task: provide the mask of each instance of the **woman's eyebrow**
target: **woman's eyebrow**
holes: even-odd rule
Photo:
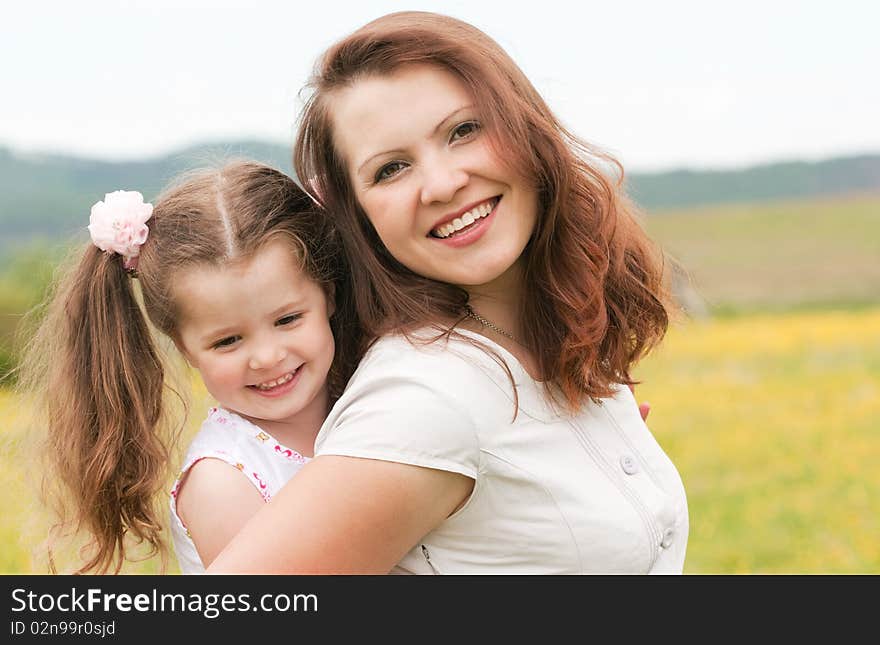
[[[435,136],[447,123],[457,117],[462,112],[472,109],[474,106],[469,104],[456,109],[441,120],[434,128],[431,133],[431,136]],[[394,154],[401,151],[398,149],[390,149],[373,154],[360,165],[356,171],[359,175],[363,169],[373,160],[378,157],[389,154]]]
[[[455,110],[442,120],[433,130],[432,135],[436,135],[439,130],[450,121],[454,119],[462,112],[472,109],[473,105],[468,104]]]

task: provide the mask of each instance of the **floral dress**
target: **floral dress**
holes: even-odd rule
[[[193,465],[205,458],[218,459],[237,468],[267,502],[295,474],[310,460],[298,452],[281,444],[259,427],[234,413],[218,407],[213,407],[189,446],[181,469],[170,493],[171,529],[174,548],[182,573],[187,574],[203,573],[205,569],[192,540],[176,509],[177,493],[186,474]]]

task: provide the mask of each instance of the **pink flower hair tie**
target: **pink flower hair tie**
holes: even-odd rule
[[[124,268],[130,272],[136,271],[140,248],[147,239],[149,232],[146,222],[152,217],[153,205],[149,203],[144,203],[142,193],[135,191],[125,191],[119,190],[105,195],[104,201],[99,201],[92,206],[88,228],[93,243],[100,249],[109,253],[116,253],[122,256]]]

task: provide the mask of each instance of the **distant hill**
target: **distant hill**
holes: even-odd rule
[[[60,155],[22,154],[0,147],[0,235],[5,242],[41,236],[55,239],[66,236],[87,225],[90,206],[112,190],[139,190],[148,202],[152,200],[175,175],[186,169],[210,164],[232,156],[240,156],[260,160],[288,173],[292,172],[288,149],[284,146],[251,141],[212,144],[188,148],[158,158],[139,161],[100,161]]]
[[[0,256],[11,246],[35,237],[64,238],[85,227],[90,206],[107,192],[119,189],[140,190],[148,201],[153,199],[174,175],[185,169],[208,164],[233,156],[242,156],[262,161],[288,173],[292,173],[289,146],[255,141],[237,141],[211,144],[187,148],[162,157],[137,161],[111,162],[56,155],[22,154],[0,146]],[[627,190],[647,212],[690,206],[844,194],[855,192],[880,191],[880,155],[866,155],[815,162],[785,162],[731,171],[699,171],[683,170],[646,174],[635,173],[627,176]]]
[[[792,161],[755,166],[740,170],[706,171],[679,170],[650,174],[633,174],[628,181],[629,192],[645,209],[652,210],[734,203],[844,195],[849,193],[880,192],[880,154],[836,158],[815,162]]]

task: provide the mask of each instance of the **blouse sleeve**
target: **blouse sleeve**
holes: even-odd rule
[[[372,352],[365,357],[345,392],[336,404],[322,427],[315,444],[315,455],[340,455],[385,460],[459,473],[476,479],[479,468],[479,445],[473,416],[467,402],[461,395],[467,388],[454,357],[438,352],[428,352],[395,343],[389,352],[387,342],[383,350]]]

